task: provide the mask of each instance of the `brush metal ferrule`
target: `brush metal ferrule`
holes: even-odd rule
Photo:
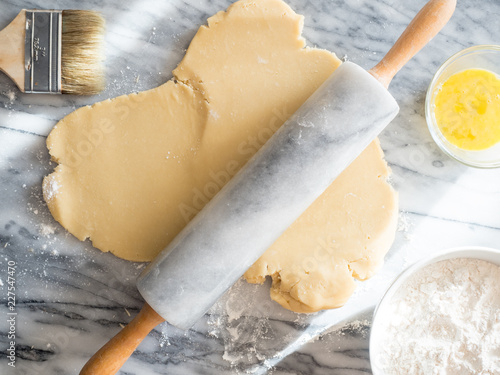
[[[61,55],[62,15],[62,11],[52,10],[48,11],[44,10],[26,10],[25,62],[25,93],[61,93]]]

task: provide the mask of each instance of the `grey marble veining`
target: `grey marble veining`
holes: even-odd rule
[[[401,270],[421,257],[443,248],[466,245],[498,246],[500,242],[500,170],[476,170],[461,165],[442,154],[433,142],[425,124],[423,104],[427,87],[438,66],[454,53],[475,44],[499,44],[500,4],[497,0],[459,1],[455,15],[441,33],[397,74],[389,88],[402,110],[381,135],[381,144],[393,172],[392,181],[400,196],[400,224],[395,243],[386,257],[386,265],[375,277],[360,285],[352,299],[342,308],[308,316],[283,310],[269,299],[268,286],[250,285],[240,281],[187,333],[165,324],[154,330],[123,368],[120,374],[233,374],[237,373],[310,374],[370,374],[368,347],[370,315],[384,290]],[[0,348],[3,354],[8,346],[7,299],[8,261],[16,261],[16,368],[10,368],[4,355],[0,356],[0,374],[77,374],[87,359],[136,314],[143,303],[134,283],[145,264],[127,262],[94,249],[89,242],[78,242],[54,221],[41,197],[41,179],[53,170],[45,145],[45,138],[57,121],[78,107],[110,97],[155,87],[168,80],[197,29],[208,17],[232,3],[226,0],[154,1],[23,1],[6,0],[0,4],[0,28],[5,27],[22,8],[83,8],[101,10],[107,21],[107,88],[97,97],[39,96],[20,94],[6,76],[0,74],[0,293]],[[289,0],[291,7],[305,16],[304,35],[309,45],[328,49],[368,69],[380,60],[425,1],[395,0]]]

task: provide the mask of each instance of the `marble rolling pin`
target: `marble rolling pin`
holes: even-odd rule
[[[425,5],[381,62],[368,72],[353,63],[343,63],[325,82],[226,185],[145,270],[139,277],[138,288],[147,303],[134,320],[94,355],[82,370],[80,374],[115,374],[146,335],[158,324],[165,321],[184,330],[190,328],[216,301],[270,246],[365,148],[398,113],[398,105],[386,88],[397,71],[416,53],[447,23],[455,8],[457,0],[432,0]]]

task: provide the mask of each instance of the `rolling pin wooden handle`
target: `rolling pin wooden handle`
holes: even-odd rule
[[[451,17],[456,7],[456,0],[430,0],[418,13],[383,59],[373,68],[368,72],[387,88],[395,74],[420,50],[443,28]]]
[[[109,375],[116,374],[137,347],[153,328],[165,320],[160,316],[146,303],[137,316],[123,329],[99,350],[86,364],[81,371],[79,375]]]

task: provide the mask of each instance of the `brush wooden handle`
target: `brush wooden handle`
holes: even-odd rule
[[[79,375],[111,375],[116,373],[122,366],[142,341],[149,333],[156,326],[165,320],[160,316],[146,303],[137,316],[123,329],[99,350],[86,364],[81,371]]]
[[[395,74],[420,50],[443,28],[451,17],[456,7],[456,0],[431,0],[424,6],[411,22],[393,46],[381,61],[373,68],[369,72],[387,88]]]
[[[25,28],[26,21],[25,10],[22,10],[8,26],[0,32],[0,70],[7,74],[16,84],[21,91],[24,92],[25,75],[24,64],[25,32],[26,26]]]

